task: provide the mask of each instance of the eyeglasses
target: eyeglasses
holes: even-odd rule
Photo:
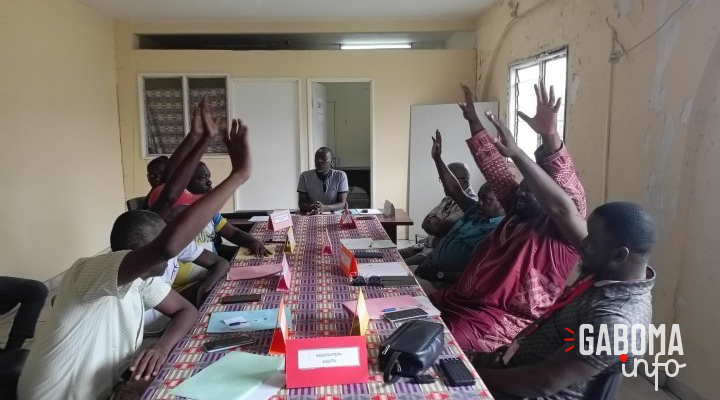
[[[380,276],[371,276],[366,279],[364,276],[358,276],[352,278],[351,283],[352,286],[382,286],[382,280]]]

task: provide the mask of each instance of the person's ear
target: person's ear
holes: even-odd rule
[[[624,263],[628,259],[630,252],[628,248],[623,246],[623,247],[616,248],[613,252],[613,254],[612,261],[617,263],[619,264]]]

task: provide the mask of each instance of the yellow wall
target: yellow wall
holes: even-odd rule
[[[71,0],[5,0],[0,11],[0,169],[0,253],[3,257],[0,274],[47,280],[66,269],[79,257],[95,254],[108,246],[110,229],[115,218],[124,208],[115,82],[114,35],[112,21]]]
[[[381,207],[385,198],[406,209],[410,106],[416,104],[441,103],[458,101],[458,82],[473,82],[475,75],[475,52],[442,50],[408,51],[285,51],[257,52],[132,50],[134,26],[129,23],[118,23],[116,27],[120,117],[125,185],[125,195],[129,198],[146,194],[149,188],[145,178],[146,161],[141,156],[138,110],[137,77],[139,73],[180,72],[212,72],[227,73],[236,78],[258,78],[287,77],[300,78],[301,106],[301,167],[308,168],[307,115],[307,78],[372,78],[374,82],[374,137],[372,148],[374,179],[373,205]],[[207,162],[216,181],[225,176],[229,170],[229,160],[208,158]],[[223,210],[232,210],[230,201]],[[428,127],[428,136],[432,133],[434,127]]]
[[[716,148],[718,119],[718,49],[720,2],[691,1],[661,31],[614,64],[608,61],[613,46],[613,27],[622,46],[628,50],[652,33],[682,2],[678,0],[636,1],[504,0],[478,20],[478,89],[482,100],[498,100],[507,113],[507,71],[509,63],[561,45],[569,45],[566,138],[588,192],[590,206],[595,207],[605,201],[624,199],[647,205],[659,223],[662,233],[651,263],[659,273],[654,292],[654,323],[680,323],[687,366],[677,378],[708,398],[716,397],[720,384],[715,376],[720,347],[712,345],[720,330],[720,316],[715,312],[720,304],[713,285],[717,276],[718,246],[711,240],[717,237],[716,200],[720,194],[720,183],[716,176],[719,153]],[[514,21],[509,3],[520,4]],[[716,49],[713,62],[708,61],[714,44]]]

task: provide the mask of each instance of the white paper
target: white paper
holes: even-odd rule
[[[410,272],[405,265],[399,262],[385,262],[383,263],[358,263],[358,274],[364,277],[377,276],[409,276]]]
[[[372,238],[358,238],[354,239],[340,239],[340,242],[349,250],[353,250],[370,249],[373,242]]]
[[[276,223],[287,221],[289,218],[290,220],[290,214],[288,214],[282,213],[284,214],[273,215],[273,222]]]
[[[429,316],[440,316],[441,314],[440,310],[439,310],[433,305],[428,297],[424,296],[414,296],[415,299],[421,304],[423,309],[427,312]]]
[[[375,240],[371,242],[370,248],[376,249],[380,249],[395,248],[398,246],[390,240]]]
[[[330,348],[298,350],[298,369],[305,370],[325,368],[347,367],[360,365],[359,352],[359,347],[346,347],[342,348]]]
[[[260,400],[261,399],[266,400],[276,395],[278,391],[282,389],[285,385],[286,381],[285,373],[282,371],[278,371],[263,382],[258,386],[244,395],[242,399]]]
[[[382,214],[384,213],[380,210],[378,209],[357,209],[357,210],[360,215],[364,214],[373,215],[377,215]]]
[[[249,219],[250,222],[264,222],[269,220],[269,216],[265,215],[267,216],[254,216]]]

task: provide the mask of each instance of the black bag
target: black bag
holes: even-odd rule
[[[386,383],[395,383],[401,376],[412,378],[422,373],[436,362],[444,347],[444,325],[428,321],[418,320],[411,320],[402,325],[380,344],[379,363]]]

